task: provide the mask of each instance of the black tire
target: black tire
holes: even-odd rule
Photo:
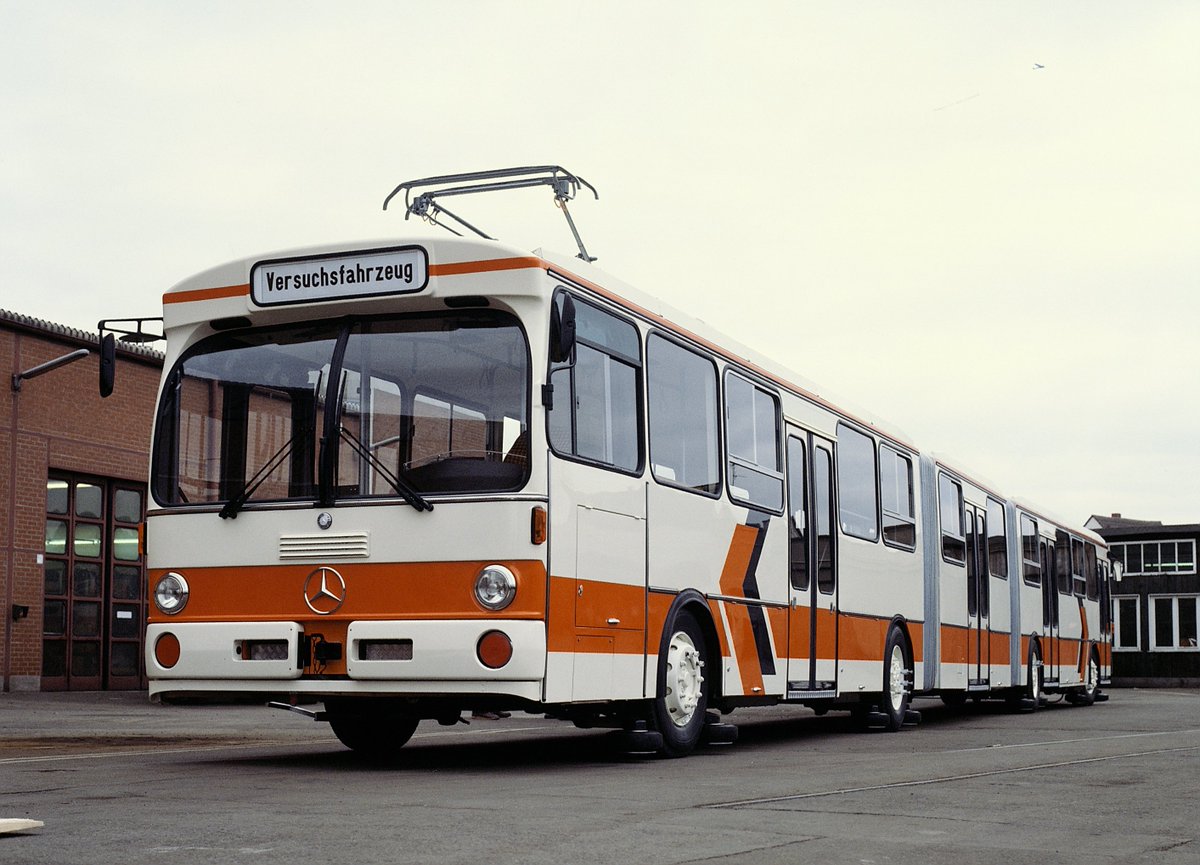
[[[889,631],[885,649],[883,672],[883,687],[880,703],[882,711],[887,718],[885,729],[890,732],[899,731],[902,727],[911,702],[912,686],[910,677],[911,661],[906,640],[900,628],[893,625]]]
[[[1077,704],[1088,706],[1093,705],[1099,689],[1099,660],[1094,647],[1089,652],[1083,675],[1083,684]]]
[[[657,692],[653,705],[653,723],[663,740],[661,754],[670,757],[682,757],[692,752],[701,739],[711,686],[704,674],[707,650],[704,633],[692,612],[681,610],[665,630],[659,656]]]
[[[1044,693],[1042,682],[1043,678],[1043,666],[1039,648],[1036,643],[1031,643],[1028,662],[1028,680],[1025,691],[1025,697],[1032,702],[1032,710],[1036,711],[1040,706]]]
[[[410,740],[420,720],[397,713],[366,699],[345,701],[326,701],[326,710],[331,728],[339,740],[358,755],[377,760],[393,760],[399,753],[401,748]]]

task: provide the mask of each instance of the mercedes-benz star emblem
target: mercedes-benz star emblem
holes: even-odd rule
[[[326,567],[320,567],[309,574],[304,584],[304,596],[307,606],[318,615],[329,615],[339,610],[345,600],[347,591],[345,580],[336,570]]]
[[[323,530],[327,530],[332,526],[333,520],[332,516],[327,512],[321,512],[318,516],[317,521],[318,527]]]

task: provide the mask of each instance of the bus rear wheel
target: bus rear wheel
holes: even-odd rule
[[[364,757],[383,760],[394,759],[412,736],[419,723],[419,719],[395,713],[387,708],[366,700],[326,701],[325,706],[331,728],[336,736],[347,748]]]
[[[661,753],[670,757],[686,756],[699,743],[704,725],[710,687],[705,675],[706,643],[704,634],[694,615],[685,610],[678,613],[667,630],[660,653],[657,693],[653,705],[653,718],[656,730],[661,734],[663,742]]]
[[[903,634],[898,627],[893,626],[889,632],[884,658],[882,707],[886,720],[885,729],[892,732],[900,730],[903,725],[911,702],[910,663],[908,659],[907,644]]]

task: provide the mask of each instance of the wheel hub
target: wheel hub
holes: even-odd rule
[[[893,710],[898,712],[903,705],[907,692],[906,672],[904,666],[904,655],[900,645],[893,646],[890,669],[889,690],[889,697]]]
[[[678,727],[684,727],[690,722],[698,706],[702,692],[704,662],[694,643],[686,633],[678,632],[672,636],[667,653],[665,706],[673,723]]]

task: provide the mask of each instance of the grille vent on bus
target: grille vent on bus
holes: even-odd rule
[[[281,535],[279,543],[279,559],[292,559],[365,558],[370,556],[369,534],[365,532],[341,533],[336,534],[326,532],[319,534]]]

